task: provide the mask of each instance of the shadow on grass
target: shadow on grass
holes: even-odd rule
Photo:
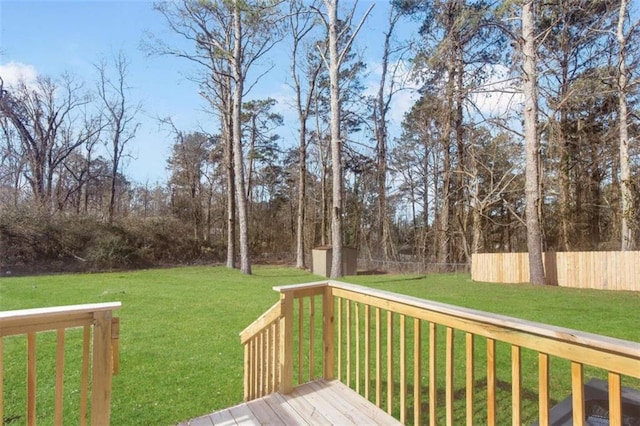
[[[370,282],[368,279],[367,283],[383,283],[393,285],[391,284],[397,283],[413,281],[421,281],[426,279],[428,275],[422,274],[421,275],[411,276],[402,276],[402,278],[395,279],[389,280],[389,278],[375,281],[371,280]],[[358,272],[358,276],[375,275],[383,275],[387,273],[379,273],[365,274]]]
[[[382,270],[377,270],[373,269],[375,270],[359,270],[356,275],[360,276],[377,275],[383,275],[387,274],[387,272]]]

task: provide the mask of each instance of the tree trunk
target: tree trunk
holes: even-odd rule
[[[327,232],[328,224],[327,216],[328,214],[327,177],[328,173],[327,156],[323,144],[323,136],[321,130],[319,115],[319,101],[316,97],[315,101],[315,124],[318,148],[318,154],[321,168],[320,173],[320,245],[325,247],[328,243],[328,236]]]
[[[437,238],[438,244],[438,253],[437,262],[440,268],[444,268],[449,261],[450,216],[451,191],[451,142],[454,100],[454,69],[452,59],[448,67],[449,74],[446,93],[447,101],[447,108],[442,142],[443,146],[442,183],[440,209]]]
[[[455,173],[456,177],[455,184],[456,187],[453,202],[458,229],[451,231],[452,235],[458,234],[461,238],[461,244],[456,240],[452,243],[452,248],[457,249],[450,253],[450,263],[459,263],[462,255],[464,254],[467,263],[471,262],[470,258],[467,235],[468,221],[468,208],[468,199],[465,186],[465,178],[464,169],[466,165],[465,142],[464,110],[463,106],[465,94],[464,79],[465,66],[463,55],[463,49],[457,30],[454,34],[455,57],[454,68],[456,74],[454,98],[455,100],[454,125],[456,137],[456,160],[457,160]],[[463,253],[459,253],[460,244],[463,248]]]
[[[251,270],[249,246],[247,203],[244,174],[241,134],[241,130],[243,85],[244,79],[242,65],[242,28],[240,7],[238,4],[238,0],[234,0],[234,28],[235,34],[233,64],[234,92],[233,99],[233,151],[238,217],[239,224],[240,262],[240,269],[243,274],[251,274]]]
[[[343,234],[342,205],[342,190],[343,180],[341,155],[342,145],[340,133],[339,75],[340,64],[338,50],[338,30],[337,7],[338,0],[325,0],[329,19],[329,65],[330,87],[331,131],[332,194],[332,208],[331,213],[332,223],[332,259],[331,278],[338,278],[343,276],[342,259]]]
[[[432,228],[431,248],[429,260],[434,259],[437,261],[437,257],[439,245],[438,246],[439,224],[439,215],[440,205],[442,202],[442,192],[439,191],[437,182],[441,173],[439,154],[436,150],[433,154],[432,169],[432,179],[434,191],[433,197],[431,199],[433,215]],[[425,197],[429,196],[426,189],[428,184],[428,180],[425,180]],[[425,166],[425,172],[429,166],[428,162]],[[426,218],[428,219],[428,209]]]
[[[569,73],[572,37],[570,33],[571,25],[562,25],[558,39],[560,44],[555,48],[559,50],[558,71],[558,105],[556,109],[558,120],[553,120],[551,128],[557,140],[559,153],[558,178],[560,237],[560,248],[564,251],[572,251],[572,244],[570,239],[572,232],[572,221],[571,202],[571,162],[575,155],[574,149],[570,147],[569,136],[570,132],[567,101],[571,97],[570,88],[572,82]],[[569,14],[568,10],[561,6],[560,14]]]
[[[386,190],[387,168],[387,141],[388,137],[387,124],[387,119],[388,103],[393,93],[385,94],[386,80],[387,76],[390,51],[390,42],[398,17],[393,11],[394,7],[393,5],[390,10],[388,31],[385,34],[381,76],[376,101],[376,108],[377,114],[374,115],[374,126],[377,145],[376,149],[377,159],[377,176],[378,220],[377,226],[378,236],[378,240],[381,246],[383,259],[396,258],[397,254],[391,236],[389,219],[387,211],[387,197]]]
[[[120,157],[119,148],[118,133],[114,136],[113,147],[113,157],[111,173],[110,191],[110,195],[108,211],[108,219],[109,223],[112,223],[115,211],[116,188],[117,172],[119,167],[118,161]]]
[[[227,268],[236,268],[235,253],[236,230],[235,215],[236,211],[235,182],[233,138],[232,111],[232,102],[230,80],[226,78],[227,84],[225,96],[226,102],[223,106],[223,126],[225,146],[225,157],[227,190]]]
[[[630,167],[628,128],[627,88],[628,80],[626,68],[626,40],[623,32],[627,6],[627,0],[621,0],[617,29],[618,53],[618,79],[617,83],[618,99],[620,172],[621,218],[621,250],[626,251],[635,249],[635,230],[636,226],[635,219],[634,199],[632,189],[632,179]]]
[[[542,254],[542,237],[539,214],[540,200],[539,186],[540,180],[540,166],[539,162],[540,148],[537,125],[538,117],[537,92],[536,49],[533,1],[528,1],[522,7],[522,31],[523,89],[525,101],[524,112],[525,154],[526,159],[525,172],[525,186],[526,208],[527,243],[529,258],[530,283],[541,285],[545,285],[545,275]]]
[[[206,225],[203,231],[203,239],[205,243],[210,244],[210,240],[212,224],[212,218],[213,196],[213,189],[211,183],[209,187],[207,199]]]
[[[328,173],[327,166],[325,159],[320,160],[322,164],[321,171],[321,204],[320,208],[321,220],[321,245],[323,246],[327,245],[328,241],[328,219],[327,221],[328,211],[327,177]]]
[[[296,268],[305,269],[304,242],[304,226],[306,210],[305,211],[306,193],[306,175],[307,171],[306,162],[306,117],[299,111],[300,124],[299,141],[299,175],[298,198],[297,220],[296,241]]]
[[[471,253],[479,253],[481,248],[482,234],[482,217],[484,209],[484,204],[480,199],[480,195],[478,161],[475,142],[471,142],[470,147],[471,152],[469,157],[470,179],[471,180],[469,192],[471,193],[472,203],[472,236]]]
[[[301,83],[298,76],[297,59],[299,48],[303,38],[313,28],[313,24],[307,25],[311,20],[305,21],[301,28],[299,24],[301,9],[296,9],[293,28],[293,45],[291,71],[296,98],[296,105],[300,127],[298,136],[299,140],[298,160],[299,164],[299,170],[298,201],[296,218],[297,222],[296,231],[296,268],[305,269],[305,250],[304,241],[306,214],[307,149],[307,123],[316,87],[316,80],[322,67],[319,62],[308,76],[306,98],[303,105]],[[301,2],[293,5],[294,9],[303,4]],[[318,138],[318,147],[321,151],[320,141]]]

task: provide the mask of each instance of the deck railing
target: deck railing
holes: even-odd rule
[[[118,358],[119,319],[111,314],[122,306],[120,302],[104,303],[8,311],[0,312],[0,421],[5,418],[3,414],[4,391],[3,383],[11,378],[6,376],[3,345],[6,338],[19,339],[21,335],[26,336],[26,421],[26,425],[35,425],[37,416],[38,378],[38,364],[37,341],[37,335],[53,331],[57,333],[55,347],[55,381],[53,385],[54,417],[50,422],[57,425],[62,424],[65,395],[65,355],[67,351],[65,334],[69,329],[83,327],[82,344],[78,349],[81,353],[79,393],[79,419],[77,424],[86,425],[89,416],[91,425],[108,425],[110,420],[111,384],[112,374],[118,373]],[[7,416],[17,421],[21,416],[7,412]],[[41,367],[48,370],[49,365]],[[90,412],[88,416],[90,394]]]
[[[280,293],[280,301],[240,334],[245,348],[245,400],[255,399],[275,391],[290,392],[295,384],[318,378],[338,379],[404,423],[423,424],[529,424],[537,418],[540,425],[549,425],[551,405],[571,392],[574,425],[585,425],[584,376],[589,375],[600,376],[608,381],[608,417],[611,425],[622,425],[622,385],[626,380],[637,387],[640,377],[640,343],[627,341],[439,303],[350,284],[330,281],[273,288]],[[322,312],[320,321],[315,311]]]

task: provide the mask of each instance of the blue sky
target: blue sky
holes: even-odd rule
[[[132,99],[141,101],[143,109],[138,118],[141,125],[136,138],[128,147],[132,157],[123,172],[139,183],[165,182],[166,178],[166,159],[170,151],[171,137],[166,129],[159,126],[156,118],[170,116],[181,130],[196,130],[200,127],[211,132],[216,131],[213,119],[203,112],[204,104],[197,93],[198,87],[185,77],[196,70],[188,61],[168,57],[148,56],[140,47],[147,32],[176,44],[182,41],[169,32],[161,15],[152,9],[152,1],[142,0],[65,0],[0,0],[0,73],[7,82],[20,70],[27,79],[39,74],[55,77],[67,71],[92,88],[95,84],[96,77],[93,66],[103,58],[110,58],[122,50],[131,63],[128,83],[132,88]],[[289,61],[286,42],[282,42],[271,56],[275,67],[264,80],[259,83],[249,97],[260,98],[270,96],[280,100],[279,110],[286,117],[293,117],[293,110],[285,101],[291,97],[289,86]],[[357,40],[356,47],[363,55],[370,68],[369,82],[373,86],[378,78],[376,67],[383,39],[382,31],[388,11],[388,1],[378,1]],[[393,117],[396,127],[411,100],[411,93],[404,93],[399,97],[393,110]],[[285,145],[295,145],[295,122],[279,130]],[[356,15],[358,20],[371,1],[360,1]],[[354,3],[344,0],[341,5],[349,7]]]

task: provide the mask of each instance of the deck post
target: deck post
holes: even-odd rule
[[[323,364],[323,375],[326,380],[330,380],[334,379],[334,361],[334,314],[335,316],[334,304],[333,289],[330,283],[325,286],[323,298],[323,345],[324,349]]]
[[[280,295],[281,308],[280,347],[280,392],[284,394],[288,394],[292,392],[293,388],[293,301],[294,296],[292,291],[283,291]]]
[[[110,419],[111,386],[112,370],[112,353],[111,346],[112,334],[111,330],[112,320],[112,311],[100,311],[94,313],[93,328],[93,361],[92,382],[91,424],[96,425],[109,425]]]

